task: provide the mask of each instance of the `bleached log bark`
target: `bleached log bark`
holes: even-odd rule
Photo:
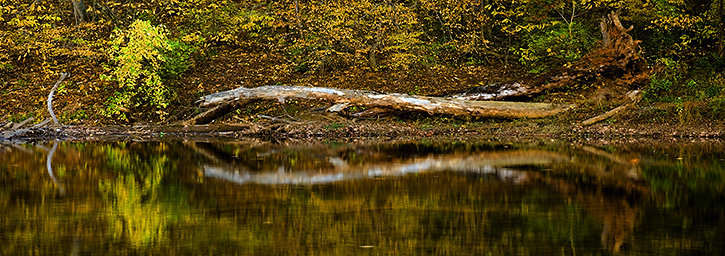
[[[386,94],[369,91],[300,86],[260,86],[262,87],[248,88],[241,87],[232,90],[208,95],[201,98],[201,107],[212,107],[230,102],[252,100],[277,100],[283,103],[289,99],[319,100],[336,104],[348,104],[347,106],[375,107],[396,110],[414,112],[426,112],[432,115],[437,114],[478,117],[526,118],[537,118],[554,115],[570,109],[573,105],[559,104],[511,102],[477,101],[471,101],[440,97],[434,97],[400,94],[394,93]]]

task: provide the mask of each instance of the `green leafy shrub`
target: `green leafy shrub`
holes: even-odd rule
[[[672,91],[673,84],[673,80],[669,78],[661,78],[654,74],[650,78],[650,83],[648,88],[646,89],[645,94],[646,98],[650,101],[665,101],[670,102],[674,98],[668,97],[668,93]]]
[[[163,67],[161,71],[161,77],[165,79],[174,79],[180,76],[180,74],[186,71],[191,67],[193,62],[189,61],[193,53],[197,52],[198,45],[191,45],[186,43],[182,41],[169,41],[169,46],[171,50],[164,52],[165,60]],[[200,41],[194,41],[198,43]]]
[[[123,119],[128,119],[121,110],[123,108],[137,110],[156,110],[160,118],[165,115],[164,109],[168,106],[174,97],[174,92],[163,81],[174,78],[189,68],[190,64],[189,59],[195,48],[183,42],[171,40],[167,37],[167,33],[163,26],[152,26],[149,21],[136,20],[126,29],[122,30],[118,29],[114,31],[109,52],[110,58],[115,66],[109,69],[111,76],[101,75],[107,80],[117,81],[120,87],[108,101],[108,106],[103,114],[107,116],[117,116]]]
[[[712,118],[720,119],[725,118],[725,96],[720,96],[710,100],[708,104],[710,108],[712,115],[711,113]]]
[[[512,50],[519,58],[519,62],[523,65],[534,69],[530,72],[537,73],[548,67],[573,62],[584,56],[597,40],[596,29],[576,22],[572,24],[571,29],[566,23],[560,22],[553,22],[552,24],[543,29],[537,29],[538,32],[532,32],[531,36],[525,41],[524,47]]]
[[[649,101],[674,102],[683,95],[674,95],[672,92],[682,87],[680,84],[683,79],[683,74],[682,70],[688,69],[685,65],[671,58],[660,58],[655,61],[655,66],[659,68],[655,73],[650,76],[650,84],[645,90],[645,100]]]
[[[705,101],[721,95],[725,88],[724,78],[717,62],[717,58],[703,57],[689,61],[681,60],[675,60],[671,57],[655,59],[656,72],[650,76],[650,84],[645,90],[645,99],[649,101],[671,102],[675,102],[677,98],[681,98],[686,101]]]

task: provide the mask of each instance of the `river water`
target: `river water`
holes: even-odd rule
[[[725,255],[725,145],[718,142],[652,143],[625,143],[613,145],[575,145],[561,142],[512,144],[459,142],[364,145],[330,143],[291,146],[241,143],[160,142],[59,142],[0,146],[0,255],[422,255]]]

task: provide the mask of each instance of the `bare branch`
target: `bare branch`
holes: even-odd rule
[[[52,88],[48,96],[47,101],[47,109],[50,114],[55,125],[60,125],[60,124],[54,113],[52,109],[52,102],[54,93],[56,89],[64,79],[68,77],[68,73],[61,73],[61,76]]]

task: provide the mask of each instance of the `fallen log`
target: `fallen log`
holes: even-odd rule
[[[321,87],[295,86],[263,86],[252,88],[241,87],[231,90],[212,94],[202,97],[200,107],[212,107],[239,101],[243,102],[251,100],[277,100],[282,103],[289,99],[319,100],[336,104],[327,111],[339,111],[347,107],[358,106],[369,108],[380,108],[410,112],[425,112],[433,115],[438,114],[458,116],[510,118],[539,118],[554,115],[570,109],[573,105],[565,104],[483,101],[471,101],[448,98],[411,95],[394,93],[386,94],[371,91],[340,89]]]
[[[203,97],[201,105],[211,107],[221,104],[228,104],[208,111],[184,123],[189,124],[200,124],[207,123],[243,104],[231,104],[232,102],[263,99],[284,102],[286,98],[320,100],[335,103],[328,111],[337,112],[350,106],[363,106],[369,110],[350,115],[352,116],[367,116],[396,111],[409,112],[413,111],[460,116],[518,118],[524,117],[535,118],[556,115],[572,106],[540,103],[494,102],[490,100],[505,100],[526,98],[530,99],[546,91],[584,83],[590,83],[602,77],[618,80],[623,85],[634,89],[647,82],[649,78],[644,59],[638,55],[640,41],[633,39],[628,33],[633,27],[625,28],[620,21],[618,13],[613,12],[601,18],[602,48],[590,53],[585,57],[569,66],[563,67],[529,79],[471,88],[441,97],[427,97],[398,94],[382,94],[375,92],[311,87],[289,86],[266,86],[254,88],[240,88]]]

